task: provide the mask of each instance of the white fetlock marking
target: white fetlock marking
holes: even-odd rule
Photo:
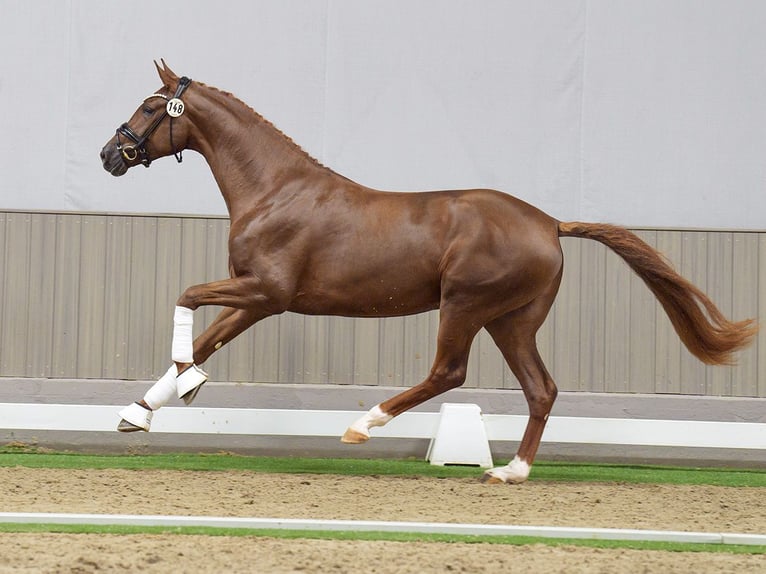
[[[503,467],[498,467],[487,471],[490,475],[500,479],[507,483],[521,483],[526,481],[529,475],[531,468],[527,462],[517,456],[515,456],[513,460],[507,465]]]
[[[193,363],[193,310],[176,305],[174,315],[174,326],[171,357],[174,362],[183,363]]]
[[[349,428],[368,437],[370,436],[369,429],[373,427],[383,426],[393,418],[391,415],[386,414],[380,409],[379,405],[376,405],[363,416],[353,423]]]
[[[515,456],[513,460],[507,465],[508,471],[508,481],[517,482],[524,482],[528,478],[530,471],[530,467],[528,463],[517,456]]]
[[[208,374],[204,371],[195,365],[193,365],[185,370],[176,377],[177,395],[179,398],[206,382],[208,378]]]
[[[177,374],[177,368],[174,363],[169,369],[147,392],[143,398],[144,402],[153,410],[157,410],[166,404],[170,399],[176,395],[177,389],[176,380]]]
[[[126,421],[146,431],[149,431],[152,418],[153,412],[134,402],[119,411],[119,416]]]

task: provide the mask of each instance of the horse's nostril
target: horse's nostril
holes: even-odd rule
[[[100,157],[103,162],[106,158],[106,155],[104,149],[102,149],[100,153]]]

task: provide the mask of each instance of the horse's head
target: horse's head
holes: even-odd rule
[[[186,148],[189,132],[189,121],[185,111],[186,106],[183,96],[192,81],[184,76],[180,78],[162,61],[162,66],[154,62],[164,86],[146,98],[128,121],[116,129],[116,133],[106,144],[100,153],[104,169],[116,176],[121,176],[132,166],[142,164],[147,168],[155,159],[173,154],[179,162],[182,161],[181,151]]]

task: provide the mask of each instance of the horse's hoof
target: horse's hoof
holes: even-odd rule
[[[505,482],[504,480],[494,475],[489,472],[485,472],[481,479],[481,483],[488,484],[504,484]]]
[[[187,406],[194,400],[200,388],[208,379],[208,374],[193,364],[178,374],[176,379],[177,387],[178,397],[182,399]]]
[[[370,437],[352,428],[348,428],[341,439],[341,442],[348,444],[360,444],[368,441]]]
[[[119,413],[121,420],[116,429],[121,432],[135,432],[140,430],[149,431],[153,414],[153,411],[135,402],[122,409]]]
[[[119,424],[118,423],[117,429],[119,432],[123,432],[127,433],[131,432],[144,431],[146,432],[146,429],[142,428],[127,421],[122,418]]]

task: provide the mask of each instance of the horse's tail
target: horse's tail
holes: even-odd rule
[[[733,353],[749,344],[758,331],[757,323],[752,319],[735,322],[730,322],[704,293],[677,273],[666,261],[662,255],[630,231],[613,225],[575,222],[561,223],[557,224],[559,236],[580,237],[598,241],[617,253],[646,284],[661,303],[680,338],[689,351],[706,364],[733,364]]]

